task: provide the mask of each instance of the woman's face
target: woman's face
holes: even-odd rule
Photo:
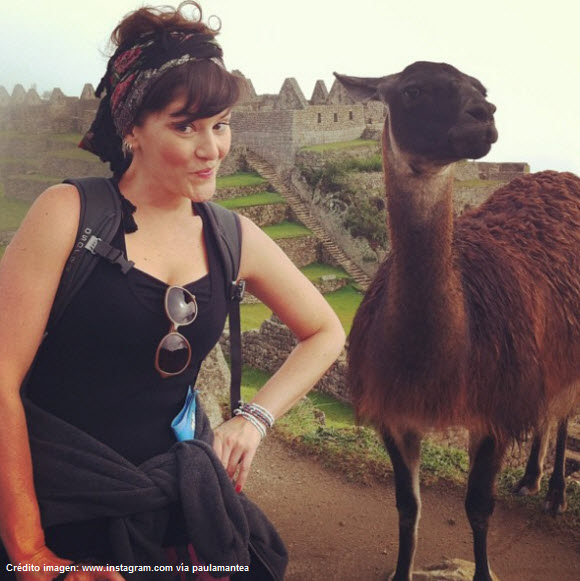
[[[185,196],[193,201],[202,202],[210,199],[214,194],[216,186],[216,176],[221,162],[230,150],[231,140],[230,124],[231,111],[228,109],[212,117],[192,120],[191,115],[181,113],[184,103],[184,99],[176,99],[163,110],[149,114],[140,125],[134,127],[127,139],[133,148],[132,168],[152,180],[161,190]]]

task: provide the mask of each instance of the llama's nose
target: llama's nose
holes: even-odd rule
[[[477,120],[483,122],[491,121],[496,110],[496,106],[491,103],[484,101],[474,101],[469,103],[465,112]]]

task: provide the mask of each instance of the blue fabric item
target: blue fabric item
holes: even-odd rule
[[[171,427],[176,437],[179,442],[195,439],[196,413],[196,407],[198,390],[192,390],[192,386],[189,386],[184,405],[183,407],[171,423]]]

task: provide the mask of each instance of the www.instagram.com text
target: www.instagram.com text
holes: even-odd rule
[[[6,570],[10,572],[51,572],[59,574],[76,572],[80,571],[87,572],[110,572],[112,571],[131,574],[133,573],[162,572],[190,572],[194,573],[203,572],[221,572],[225,573],[244,572],[250,571],[248,565],[190,565],[186,564],[174,565],[110,565],[82,564],[60,565],[42,565],[22,564],[6,564]]]

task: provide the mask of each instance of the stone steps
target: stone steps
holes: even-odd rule
[[[289,206],[286,204],[270,204],[266,205],[262,205],[234,208],[237,213],[250,219],[261,228],[271,225],[277,224],[285,220],[291,219],[292,212],[288,210]]]
[[[287,185],[277,172],[273,166],[252,152],[247,151],[247,160],[254,169],[263,177],[268,180],[276,190],[289,204],[297,219],[310,229],[328,253],[353,279],[362,289],[367,289],[370,283],[370,278],[344,252],[330,237],[319,221],[310,211],[309,207],[292,188]]]

